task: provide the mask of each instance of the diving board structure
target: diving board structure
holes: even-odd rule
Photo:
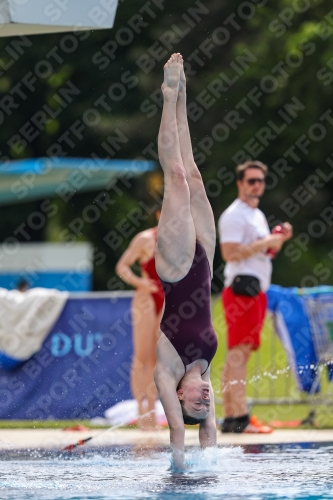
[[[114,23],[118,0],[105,0],[102,2],[94,0],[0,0],[0,37],[39,34],[102,29],[112,28]]]
[[[111,160],[96,158],[65,158],[51,157],[49,158],[28,159],[12,161],[8,163],[0,163],[0,205],[15,204],[37,199],[42,199],[48,197],[59,197],[66,201],[79,192],[109,189],[118,178],[135,176],[155,170],[156,163],[152,161],[138,160]]]

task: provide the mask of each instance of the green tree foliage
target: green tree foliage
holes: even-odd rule
[[[161,111],[161,86],[164,63],[172,52],[181,52],[185,60],[188,85],[188,112],[195,156],[203,176],[216,219],[235,197],[234,166],[245,158],[258,158],[270,167],[266,193],[260,205],[271,223],[288,220],[294,225],[295,239],[286,245],[274,264],[273,282],[286,286],[309,286],[331,282],[332,246],[332,195],[333,160],[332,147],[333,117],[332,102],[333,65],[333,12],[330,0],[302,1],[291,0],[236,2],[174,0],[144,3],[135,0],[119,3],[114,29],[81,33],[34,36],[22,39],[0,39],[0,95],[2,127],[1,160],[54,155],[157,159],[156,141]],[[28,213],[41,208],[39,203],[24,203],[1,209],[0,234],[3,240],[14,233],[23,222],[31,240],[91,240],[95,249],[95,289],[116,289],[122,286],[114,274],[115,263],[135,233],[154,224],[154,215],[141,208],[156,204],[158,178],[148,175],[122,181],[108,188],[111,203],[92,224],[84,208],[96,203],[97,192],[73,196],[69,201],[56,199],[57,213],[46,219],[45,228],[34,230],[27,222]],[[221,259],[217,248],[215,286],[221,288]],[[142,210],[142,219],[127,219],[139,206]],[[110,245],[109,231],[117,232],[118,244]],[[40,121],[44,111],[48,121]],[[25,241],[28,237],[20,232],[20,238]]]

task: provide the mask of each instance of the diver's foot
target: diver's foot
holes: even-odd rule
[[[180,72],[179,89],[178,96],[178,100],[180,100],[186,98],[186,79],[183,65],[183,61],[182,63]]]
[[[180,80],[180,73],[183,66],[182,55],[178,54],[173,54],[164,66],[164,80],[161,88],[165,99],[176,102],[178,95]]]

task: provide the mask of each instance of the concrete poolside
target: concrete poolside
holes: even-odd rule
[[[0,450],[21,449],[37,449],[39,448],[60,449],[70,444],[74,444],[79,440],[92,436],[96,437],[83,446],[87,447],[91,446],[96,447],[119,445],[153,446],[156,445],[169,446],[169,433],[167,429],[154,432],[144,432],[134,429],[127,430],[119,429],[102,433],[98,436],[96,436],[100,431],[95,429],[82,432],[66,431],[55,429],[0,429]],[[263,444],[297,443],[312,442],[333,442],[333,430],[275,430],[273,433],[264,435],[252,434],[222,434],[218,431],[218,445],[231,445],[236,446],[240,445]],[[187,446],[198,445],[198,429],[186,429],[186,433],[185,442]]]

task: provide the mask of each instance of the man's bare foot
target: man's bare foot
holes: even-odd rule
[[[165,99],[176,102],[178,94],[179,88],[180,76],[181,68],[183,67],[183,63],[182,56],[178,54],[173,54],[164,66],[164,81],[161,88]]]

